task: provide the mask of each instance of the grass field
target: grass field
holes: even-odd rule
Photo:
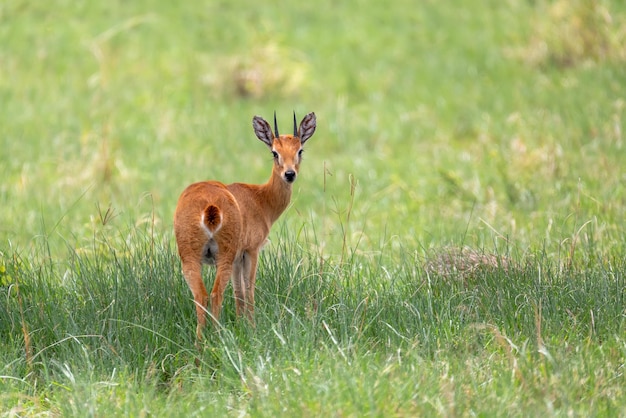
[[[626,416],[626,141],[626,4],[617,0],[416,2],[323,1],[308,3],[118,1],[90,2],[8,0],[0,10],[0,416]],[[172,215],[179,194],[188,183],[206,179],[260,183],[269,177],[272,157],[252,133],[251,120],[256,113],[269,119],[276,109],[280,125],[288,128],[292,113],[317,112],[318,130],[308,143],[290,207],[274,227],[260,261],[255,329],[235,317],[231,290],[227,292],[220,330],[208,330],[201,351],[195,349],[195,315],[191,295],[182,277],[172,234]]]

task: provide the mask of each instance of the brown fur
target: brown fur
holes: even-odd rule
[[[316,122],[314,113],[310,113],[302,121],[297,135],[281,135],[276,139],[267,122],[258,116],[252,119],[256,136],[275,153],[274,164],[270,178],[264,185],[237,183],[226,185],[216,181],[209,181],[192,184],[185,189],[179,198],[174,217],[174,229],[184,276],[194,297],[197,316],[197,338],[201,339],[209,296],[202,280],[202,264],[215,264],[217,268],[214,285],[210,295],[211,314],[214,321],[218,321],[223,301],[223,293],[232,276],[237,315],[245,314],[253,322],[254,306],[254,294],[258,255],[267,238],[272,225],[287,207],[290,201],[293,183],[297,175],[301,158],[300,153],[304,142],[314,133]]]

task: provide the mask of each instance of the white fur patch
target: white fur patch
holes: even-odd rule
[[[216,228],[213,232],[206,226],[205,221],[205,216],[204,211],[201,216],[200,225],[203,230],[206,234],[208,238],[212,238],[217,231],[221,228],[222,224],[223,216],[221,212],[219,213],[220,221]]]

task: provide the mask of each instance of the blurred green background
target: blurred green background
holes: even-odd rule
[[[10,0],[0,4],[0,242],[26,251],[44,240],[52,254],[70,248],[89,248],[101,228],[125,229],[145,223],[167,238],[171,234],[172,214],[179,194],[188,183],[208,179],[262,183],[270,174],[271,158],[264,145],[253,136],[250,119],[256,114],[269,118],[276,109],[280,126],[289,129],[292,109],[301,117],[307,112],[316,111],[319,129],[307,148],[292,207],[280,221],[292,230],[309,224],[317,233],[313,245],[333,254],[344,244],[365,251],[376,251],[386,245],[411,249],[457,243],[490,247],[502,244],[524,251],[543,247],[557,256],[572,239],[583,241],[603,255],[611,254],[617,241],[623,241],[625,162],[624,134],[626,79],[626,5],[620,1],[438,1],[260,2],[68,1],[34,2]]]

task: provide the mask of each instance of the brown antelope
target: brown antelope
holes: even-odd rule
[[[178,201],[174,217],[175,234],[184,277],[190,288],[196,305],[197,321],[196,333],[199,342],[205,322],[208,300],[208,294],[202,279],[202,264],[215,265],[217,269],[213,288],[210,297],[212,319],[217,323],[222,306],[224,292],[231,276],[234,290],[237,316],[244,314],[253,322],[255,281],[259,251],[266,241],[271,227],[289,204],[292,192],[292,185],[296,178],[302,157],[304,143],[314,134],[316,127],[316,117],[314,113],[307,114],[297,128],[295,112],[293,134],[279,135],[274,112],[274,133],[266,120],[258,116],[254,116],[252,123],[256,136],[269,147],[273,155],[273,169],[268,181],[261,185],[238,183],[226,185],[217,181],[208,181],[191,184],[182,193]]]

